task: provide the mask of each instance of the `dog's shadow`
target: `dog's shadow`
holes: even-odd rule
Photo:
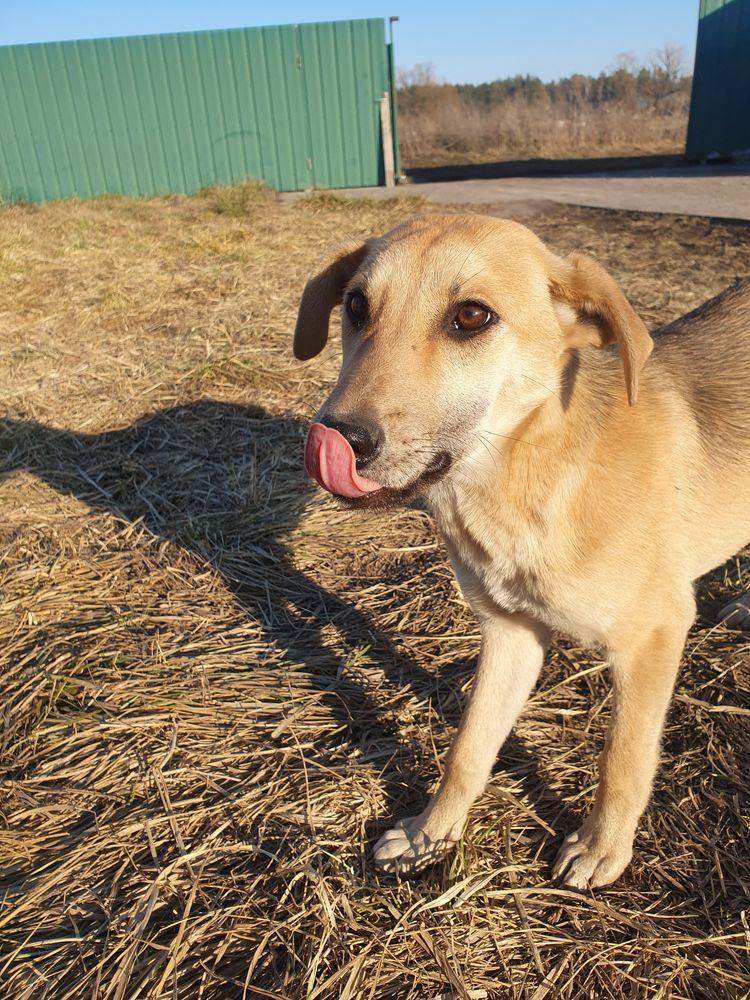
[[[204,400],[157,411],[120,430],[91,435],[59,429],[26,420],[0,420],[0,475],[22,470],[32,473],[60,493],[74,496],[95,510],[106,511],[128,522],[140,521],[153,535],[178,544],[218,570],[244,611],[262,627],[264,637],[308,670],[315,683],[324,688],[330,709],[348,730],[350,741],[365,744],[374,736],[398,759],[383,775],[390,817],[420,809],[425,797],[424,775],[394,728],[385,732],[378,709],[357,677],[341,670],[340,658],[324,641],[325,630],[333,623],[349,650],[368,646],[368,659],[394,685],[408,684],[421,700],[430,698],[440,680],[403,652],[360,611],[297,569],[285,539],[304,513],[312,490],[301,470],[303,427],[296,419],[269,414],[260,407]],[[517,775],[539,814],[552,825],[569,825],[570,818],[560,798],[541,784],[532,757],[517,738],[511,738],[501,768]],[[367,832],[374,836],[387,817],[381,817]],[[457,723],[457,713],[446,721]]]

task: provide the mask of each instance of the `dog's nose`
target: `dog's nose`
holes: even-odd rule
[[[380,430],[375,426],[325,417],[320,422],[326,426],[338,431],[350,444],[355,454],[357,467],[359,469],[363,468],[375,458],[380,449],[382,437]]]

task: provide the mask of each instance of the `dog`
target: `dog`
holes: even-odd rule
[[[577,889],[600,887],[617,879],[631,860],[637,823],[649,800],[662,731],[687,634],[695,615],[694,581],[741,549],[750,539],[750,279],[740,281],[710,302],[651,335],[614,279],[589,255],[556,256],[529,229],[515,222],[474,215],[429,215],[406,222],[385,235],[342,246],[305,285],[293,340],[296,358],[308,360],[324,349],[332,309],[342,303],[343,360],[338,382],[314,419],[304,447],[307,473],[352,510],[388,509],[422,495],[427,500],[464,596],[480,622],[481,648],[473,689],[436,792],[420,816],[399,820],[374,846],[374,863],[388,871],[412,871],[441,856],[460,838],[471,804],[486,786],[495,758],[536,682],[553,629],[606,652],[612,678],[613,706],[593,808],[581,827],[563,842],[552,872],[557,881]],[[721,613],[741,625],[750,625],[750,597],[743,597]]]

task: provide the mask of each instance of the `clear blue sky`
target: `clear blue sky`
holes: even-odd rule
[[[396,15],[401,18],[395,29],[397,63],[401,67],[432,62],[439,77],[452,82],[479,82],[517,74],[532,74],[549,81],[576,72],[595,74],[607,68],[618,53],[631,52],[643,60],[665,42],[680,44],[685,50],[688,68],[692,71],[699,0],[493,0],[435,0],[419,3],[414,0],[388,0],[388,5],[378,2],[345,3],[341,0],[276,0],[272,3],[235,0],[127,0],[118,3],[105,0],[0,0],[0,45],[110,36]]]

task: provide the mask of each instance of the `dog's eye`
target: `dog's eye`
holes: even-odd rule
[[[463,303],[453,319],[453,324],[454,329],[472,333],[477,332],[487,325],[493,317],[488,309],[479,303],[473,302]]]
[[[353,292],[348,297],[346,303],[346,311],[351,321],[357,326],[361,326],[363,322],[367,319],[368,309],[367,298],[360,292]]]

